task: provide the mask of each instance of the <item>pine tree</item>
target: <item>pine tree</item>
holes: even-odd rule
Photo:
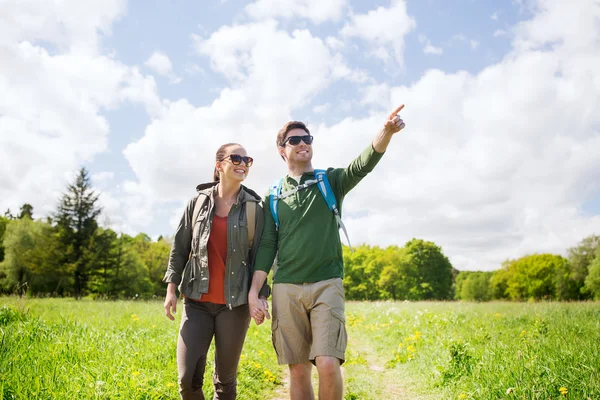
[[[21,206],[20,211],[18,218],[22,220],[25,216],[33,220],[33,206],[30,204],[26,203]]]
[[[86,289],[91,267],[91,257],[90,247],[92,238],[98,227],[97,219],[102,209],[97,204],[99,195],[92,188],[88,172],[83,166],[79,172],[73,184],[69,184],[59,203],[58,209],[53,218],[59,232],[59,239],[63,249],[63,262],[73,274],[74,280],[74,294],[76,298],[81,298]]]

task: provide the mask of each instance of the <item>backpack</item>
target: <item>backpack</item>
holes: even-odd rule
[[[326,170],[318,169],[314,171],[316,179],[312,180],[308,180],[303,184],[297,186],[293,189],[285,193],[281,193],[282,188],[283,178],[275,182],[270,188],[269,201],[270,208],[276,227],[277,232],[279,228],[278,207],[278,200],[288,197],[299,191],[316,184],[319,190],[327,204],[329,209],[334,215],[338,224],[338,228],[342,229],[348,242],[349,248],[353,251],[345,225],[342,222],[335,195],[331,187],[327,177]]]

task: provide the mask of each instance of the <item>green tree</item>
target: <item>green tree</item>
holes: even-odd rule
[[[406,243],[405,247],[407,254],[410,258],[410,262],[416,270],[417,277],[415,286],[411,288],[410,294],[413,299],[418,300],[443,300],[452,298],[453,270],[451,263],[443,253],[441,248],[432,242],[419,239],[413,239]]]
[[[18,218],[21,219],[28,217],[29,219],[33,219],[33,206],[27,203],[26,203],[21,206],[20,211]]]
[[[4,261],[4,256],[5,252],[3,242],[4,235],[7,226],[10,221],[7,217],[0,216],[0,262]],[[2,278],[0,275],[0,279]]]
[[[582,240],[577,246],[568,249],[569,272],[561,285],[561,297],[580,300],[589,298],[590,294],[584,290],[585,281],[588,274],[590,265],[594,259],[597,251],[600,247],[600,236],[596,235],[590,235]]]
[[[389,246],[381,256],[382,271],[376,285],[380,288],[380,297],[383,299],[411,299],[411,289],[417,285],[418,280],[417,275],[417,271],[408,254],[406,249],[395,246]]]
[[[381,266],[376,259],[378,254],[384,251],[376,246],[361,245],[352,252],[345,245],[343,249],[344,265],[344,285],[346,297],[350,300],[376,300],[380,298],[379,290],[376,283],[381,271]]]
[[[492,272],[470,271],[461,271],[456,278],[456,291],[455,298],[460,300],[475,301],[487,301],[491,299],[491,285],[490,281],[493,274]]]
[[[62,246],[63,261],[73,272],[74,292],[75,298],[81,298],[85,291],[90,274],[91,260],[93,256],[93,252],[90,246],[92,238],[98,226],[97,219],[101,211],[97,203],[98,195],[93,191],[88,173],[85,168],[81,168],[74,183],[68,185],[67,190],[61,198],[58,209],[54,216],[54,220],[58,229],[60,242]]]
[[[551,298],[556,298],[556,271],[560,270],[567,261],[566,259],[558,255],[548,254],[533,254],[521,258],[510,263],[508,266],[509,277],[507,282],[508,286],[506,292],[511,299],[515,300],[519,300]]]
[[[116,283],[121,255],[121,246],[118,235],[115,231],[108,229],[98,228],[92,237],[90,245],[92,256],[90,260],[90,275],[88,283],[88,289],[92,292],[109,298],[117,296],[113,291]]]
[[[600,249],[597,249],[595,257],[589,266],[589,272],[585,280],[585,284],[584,288],[586,292],[590,294],[594,300],[600,300]]]
[[[35,248],[36,240],[40,235],[39,224],[35,224],[30,218],[23,218],[25,219],[12,221],[7,225],[3,240],[5,248],[5,259],[0,265],[0,274],[3,278],[1,283],[3,291],[11,292],[26,289],[31,283],[32,273],[31,268],[32,254]]]
[[[509,297],[507,291],[509,278],[510,280],[511,272],[508,268],[509,266],[514,260],[505,260],[502,264],[501,268],[493,272],[490,281],[490,294],[492,299],[508,299]]]

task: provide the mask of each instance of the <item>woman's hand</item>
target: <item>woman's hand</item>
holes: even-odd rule
[[[164,308],[165,314],[170,320],[174,320],[174,316],[172,314],[176,314],[177,299],[176,290],[175,292],[176,286],[174,283],[169,283],[168,286],[164,304]]]

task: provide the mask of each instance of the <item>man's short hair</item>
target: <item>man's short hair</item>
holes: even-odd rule
[[[310,134],[310,132],[304,123],[299,121],[290,121],[285,124],[277,134],[276,143],[278,147],[281,146],[288,132],[294,129],[301,129],[305,131],[306,133]]]

